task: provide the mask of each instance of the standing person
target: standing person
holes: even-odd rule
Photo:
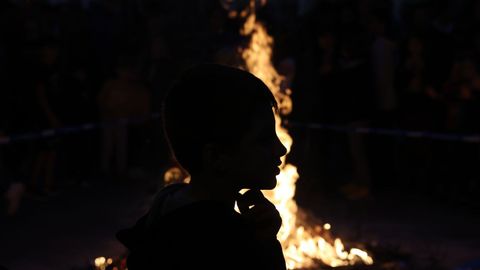
[[[62,117],[65,111],[65,89],[63,89],[63,76],[59,61],[59,50],[56,41],[52,40],[46,40],[40,49],[40,62],[37,70],[35,71],[34,94],[36,101],[35,106],[31,113],[37,129],[42,130],[59,128],[62,124]],[[43,195],[49,195],[54,190],[55,169],[59,144],[59,140],[55,138],[49,138],[44,140],[39,141],[36,148],[37,153],[34,162],[32,176],[32,186],[35,191]]]
[[[395,87],[395,60],[397,51],[397,47],[395,41],[390,36],[391,17],[383,9],[373,11],[370,20],[370,30],[373,37],[371,47],[371,57],[370,59],[372,68],[375,109],[371,122],[372,126],[378,128],[395,128],[398,109],[397,93]],[[396,171],[397,161],[396,155],[397,149],[397,141],[391,137],[371,137],[369,140],[369,146],[371,170],[372,190],[375,196],[387,191],[398,184]]]
[[[265,189],[270,190],[276,186],[276,176],[279,172],[280,159],[287,151],[276,135],[273,108],[277,109],[275,99],[265,84],[248,72],[215,64],[204,64],[192,68],[185,72],[172,88],[165,99],[163,112],[164,130],[171,150],[177,161],[190,174],[191,180],[188,184],[171,184],[158,193],[151,209],[133,228],[119,232],[118,237],[131,251],[126,263],[131,270],[152,269],[195,269],[203,267],[210,269],[269,269],[282,270],[286,268],[281,246],[276,236],[281,224],[281,218],[274,205],[265,198],[260,190]],[[243,195],[239,194],[240,189],[250,189]],[[239,213],[233,209],[236,201],[239,208]]]
[[[97,98],[101,119],[105,122],[115,121],[124,118],[144,116],[150,111],[148,88],[139,80],[139,75],[134,63],[126,59],[122,59],[117,68],[117,77],[107,80]],[[128,154],[128,128],[126,122],[108,124],[103,128],[102,143],[102,170],[106,177],[111,177],[127,179]],[[116,166],[112,168],[112,162]]]
[[[23,167],[24,163],[17,153],[23,149],[16,149],[17,145],[0,144],[0,205],[3,209],[0,209],[0,216],[4,214],[4,209],[7,216],[13,216],[18,211],[26,188],[24,182],[23,176],[19,171],[26,168]],[[9,123],[12,120],[10,108],[12,108],[8,105],[9,97],[3,94],[0,98],[0,141],[8,139]],[[26,151],[21,154],[25,155]],[[5,208],[3,205],[5,202]]]

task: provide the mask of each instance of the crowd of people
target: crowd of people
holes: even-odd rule
[[[480,5],[477,1],[321,1],[305,20],[299,31],[300,38],[296,37],[296,53],[297,70],[293,87],[299,96],[297,100],[310,101],[300,117],[303,121],[354,127],[363,127],[436,132],[446,134],[477,134],[480,127],[477,122],[479,99],[478,91],[480,54],[478,24]],[[337,187],[348,196],[355,197],[365,193],[361,186],[379,194],[385,190],[402,188],[407,192],[439,197],[444,200],[471,201],[478,189],[478,172],[475,168],[480,159],[478,145],[457,141],[409,139],[404,137],[350,134],[341,134],[334,132],[314,131],[316,139],[312,169],[328,185]],[[318,159],[323,167],[318,171]]]
[[[480,57],[480,2],[473,0],[418,0],[329,0],[315,1],[271,0],[264,6],[257,5],[258,16],[275,40],[273,62],[293,90],[294,111],[290,117],[291,121],[333,124],[352,127],[377,127],[467,134],[479,132],[477,117],[480,85],[479,63]],[[242,66],[238,49],[248,43],[248,38],[239,34],[243,18],[229,19],[229,9],[241,10],[248,1],[236,1],[236,5],[230,6],[219,0],[178,1],[134,0],[60,1],[21,0],[1,2],[0,10],[0,137],[88,123],[110,123],[119,118],[145,117],[160,111],[161,98],[177,74],[192,63],[211,62]],[[316,179],[327,187],[338,187],[361,186],[380,191],[391,186],[399,186],[463,197],[478,190],[479,149],[477,144],[338,133],[319,130],[291,130],[297,140],[291,157],[303,168],[306,178]],[[25,190],[47,197],[70,181],[76,184],[91,184],[92,179],[128,181],[134,166],[147,167],[159,174],[169,161],[161,135],[161,124],[147,117],[141,122],[103,125],[103,129],[0,145],[1,189],[12,202]],[[10,213],[15,212],[17,204],[11,202]]]

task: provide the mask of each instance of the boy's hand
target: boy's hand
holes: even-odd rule
[[[249,190],[244,194],[239,196],[237,200],[237,204],[241,214],[247,221],[250,224],[254,227],[257,237],[262,238],[269,238],[267,239],[275,238],[282,224],[282,220],[278,211],[272,203],[267,199],[264,196],[260,190]]]

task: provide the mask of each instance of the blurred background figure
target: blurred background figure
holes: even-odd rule
[[[127,179],[128,165],[128,150],[129,134],[126,122],[111,122],[120,119],[125,119],[135,117],[145,117],[150,110],[150,100],[148,88],[139,80],[139,76],[138,65],[134,59],[121,58],[116,69],[116,77],[106,80],[98,96],[98,103],[101,120],[108,124],[102,129],[102,171],[105,177],[109,179],[120,181]]]
[[[37,130],[42,130],[60,128],[62,124],[62,118],[66,109],[66,104],[65,99],[69,96],[64,87],[64,82],[59,59],[59,48],[55,41],[51,40],[46,40],[39,49],[39,60],[33,75],[34,79],[33,89],[36,102],[32,112],[32,116],[35,120]],[[31,186],[34,192],[43,195],[49,195],[54,190],[55,168],[59,144],[62,142],[57,138],[51,138],[38,141],[35,148],[36,154],[33,165]]]

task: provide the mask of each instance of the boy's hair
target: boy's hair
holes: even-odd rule
[[[202,64],[193,67],[184,72],[170,88],[163,102],[162,118],[164,134],[174,157],[178,163],[192,175],[202,169],[202,149],[206,144],[211,143],[219,145],[234,146],[249,130],[258,108],[268,107],[277,109],[277,104],[274,97],[268,88],[260,79],[245,71],[230,67],[214,64]]]

